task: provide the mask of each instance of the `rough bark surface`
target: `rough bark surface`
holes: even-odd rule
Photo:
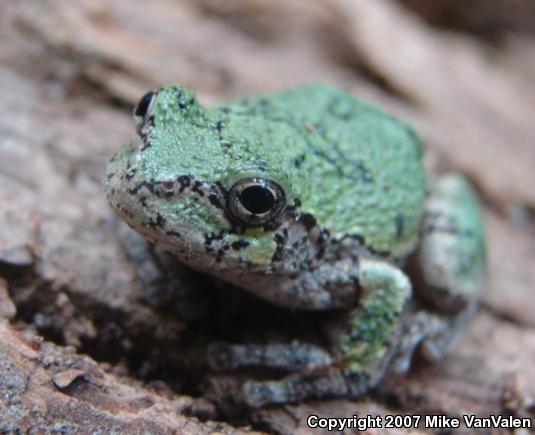
[[[255,429],[285,433],[308,433],[306,415],[334,416],[402,414],[498,414],[535,418],[535,143],[535,87],[535,47],[531,22],[532,4],[517,2],[505,17],[499,10],[483,10],[478,1],[469,9],[455,8],[455,20],[445,16],[448,2],[389,1],[385,0],[246,0],[125,1],[9,0],[0,2],[0,318],[0,432],[39,430],[67,433],[239,433]],[[427,145],[427,164],[440,171],[454,169],[466,173],[476,185],[484,203],[489,244],[489,277],[481,309],[460,343],[438,365],[417,367],[406,377],[390,377],[379,389],[360,401],[317,401],[225,417],[198,392],[195,354],[184,354],[193,339],[188,324],[209,318],[208,336],[225,318],[224,313],[214,312],[209,303],[222,298],[215,282],[179,267],[166,255],[147,246],[116,221],[104,198],[102,183],[106,161],[132,134],[130,108],[145,91],[168,82],[180,82],[196,90],[204,103],[263,92],[317,79],[341,85],[414,123]],[[227,311],[252,302],[229,292],[222,299]],[[273,313],[264,307],[267,323]],[[192,377],[180,376],[182,366]]]

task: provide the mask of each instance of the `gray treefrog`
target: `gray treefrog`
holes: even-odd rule
[[[486,262],[484,229],[476,197],[466,178],[452,173],[432,180],[422,165],[422,145],[411,127],[345,91],[322,84],[309,84],[271,95],[253,97],[205,109],[192,92],[179,85],[170,85],[145,95],[135,109],[138,136],[118,152],[109,164],[106,188],[110,204],[127,223],[148,240],[175,254],[182,263],[231,283],[273,303],[292,310],[339,310],[341,320],[324,326],[330,345],[324,348],[305,342],[273,343],[218,343],[207,352],[213,370],[235,370],[241,367],[260,366],[285,372],[284,377],[268,380],[246,380],[238,392],[250,407],[297,401],[312,397],[357,397],[377,385],[389,367],[407,371],[415,349],[436,359],[474,311],[485,274]]]

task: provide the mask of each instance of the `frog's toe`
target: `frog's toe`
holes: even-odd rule
[[[318,398],[347,396],[349,390],[346,380],[341,372],[337,370],[330,370],[323,374],[312,374],[308,375],[302,374],[297,374],[288,376],[280,380],[272,381],[248,381],[243,385],[242,392],[244,401],[249,407],[256,408],[268,405],[290,403],[311,398]]]

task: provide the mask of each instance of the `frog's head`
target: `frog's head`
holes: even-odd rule
[[[194,267],[219,273],[245,264],[244,271],[252,266],[267,271],[274,269],[274,263],[282,261],[284,246],[288,245],[288,226],[299,220],[299,199],[306,189],[306,180],[295,180],[293,160],[287,156],[296,140],[300,140],[287,124],[271,123],[240,108],[231,106],[206,110],[197,101],[194,94],[180,86],[173,85],[148,93],[142,97],[134,111],[138,136],[111,160],[108,169],[107,194],[111,205],[131,226],[149,240],[173,252],[184,262]]]

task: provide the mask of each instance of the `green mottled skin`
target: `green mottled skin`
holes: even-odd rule
[[[350,370],[317,383],[296,375],[275,382],[249,384],[242,394],[251,406],[332,395],[355,396],[378,383],[389,361],[408,359],[416,346],[425,343],[429,352],[440,353],[443,341],[463,324],[475,305],[485,272],[485,246],[483,226],[476,198],[467,180],[455,174],[429,182],[423,167],[421,144],[411,128],[399,120],[337,88],[313,83],[273,95],[254,97],[209,108],[200,105],[192,92],[176,84],[158,90],[138,129],[139,136],[112,158],[108,170],[107,192],[110,203],[129,224],[148,239],[175,253],[182,262],[231,282],[280,306],[315,310],[341,308],[347,311],[346,322],[339,328],[331,350],[336,366]],[[286,195],[282,212],[266,224],[255,226],[236,222],[229,204],[229,193],[238,181],[251,178],[275,181]],[[400,268],[413,252],[416,272],[423,285],[413,290],[410,279]],[[265,349],[262,364],[272,359],[271,366],[284,365],[281,350]],[[299,359],[313,367],[321,358],[305,347]],[[409,329],[408,306],[412,307],[417,325]],[[233,368],[248,358],[233,357]],[[184,176],[192,183],[183,185]]]

